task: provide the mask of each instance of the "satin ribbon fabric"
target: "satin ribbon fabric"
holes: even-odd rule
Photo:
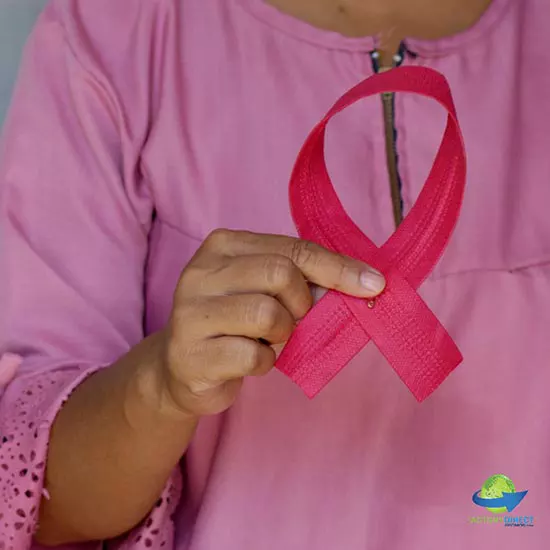
[[[419,67],[402,67],[368,78],[346,93],[311,132],[299,154],[290,180],[289,195],[292,215],[300,237],[368,263],[383,273],[388,283],[384,292],[374,300],[355,298],[331,290],[319,301],[299,324],[277,361],[276,367],[300,386],[307,396],[314,397],[371,339],[418,401],[427,398],[462,361],[461,353],[445,329],[418,294],[417,289],[436,265],[449,241],[459,216],[466,179],[466,155],[453,101],[447,81],[441,74],[431,69]],[[324,156],[324,141],[327,124],[333,116],[360,100],[384,92],[406,92],[418,94],[434,99],[448,111],[446,128],[432,168],[415,204],[394,234],[379,248],[362,232],[346,213],[335,191],[328,174]]]

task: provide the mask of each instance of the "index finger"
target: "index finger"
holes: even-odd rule
[[[307,280],[316,285],[329,289],[333,289],[356,297],[375,297],[385,289],[385,280],[382,274],[370,266],[358,260],[332,252],[315,243],[284,235],[261,234],[244,231],[235,231],[221,230],[219,236],[223,250],[221,252],[226,255],[257,254],[279,254],[287,257],[301,270]]]

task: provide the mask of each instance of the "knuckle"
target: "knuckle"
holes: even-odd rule
[[[228,229],[222,228],[217,228],[210,233],[207,237],[204,242],[204,246],[209,249],[219,250],[223,250],[228,244],[234,236],[234,232]]]
[[[272,352],[270,348],[251,340],[246,342],[243,341],[240,351],[239,360],[243,370],[248,375],[257,375],[268,372],[274,363],[274,352]]]
[[[265,296],[254,301],[251,307],[252,311],[251,313],[253,321],[257,326],[261,334],[265,334],[269,333],[278,325],[279,309],[279,304],[275,299]]]
[[[191,261],[184,269],[180,277],[176,290],[178,295],[183,297],[192,295],[196,288],[196,287],[201,285],[207,271],[197,262]]]
[[[239,360],[245,370],[248,372],[252,371],[256,368],[261,364],[262,356],[261,349],[259,345],[253,341],[242,341],[239,351]]]
[[[296,268],[291,259],[281,255],[275,255],[268,258],[265,268],[267,281],[270,286],[279,289],[283,289],[289,287],[293,282],[295,278],[295,272]]]
[[[345,262],[338,263],[336,268],[335,279],[332,286],[337,290],[342,290],[344,286],[344,281],[345,281],[348,268]]]
[[[316,263],[316,256],[317,258],[316,249],[314,243],[308,241],[300,240],[296,240],[291,246],[290,257],[294,264],[300,266],[308,264]]]
[[[182,374],[182,365],[184,364],[188,354],[188,350],[186,346],[178,336],[174,333],[169,336],[164,348],[163,355],[164,363],[170,375],[174,378],[179,380]]]

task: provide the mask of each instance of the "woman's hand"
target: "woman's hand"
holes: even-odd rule
[[[218,413],[228,408],[236,398],[244,377],[265,375],[274,365],[276,353],[272,346],[286,342],[291,334],[297,321],[306,315],[313,302],[310,284],[360,297],[373,297],[383,290],[385,281],[377,271],[356,260],[333,253],[313,243],[285,236],[256,234],[242,231],[216,230],[204,242],[182,273],[175,294],[171,319],[165,335],[163,354],[162,390],[169,403],[179,411],[195,416]]]
[[[272,368],[276,357],[273,346],[287,341],[297,321],[307,313],[313,301],[309,285],[334,289],[359,297],[373,297],[383,289],[384,281],[379,274],[358,261],[337,255],[311,243],[289,237],[217,230],[208,237],[183,272],[175,292],[172,315],[166,329],[149,336],[108,368],[100,369],[76,388],[57,416],[50,441],[47,470],[50,499],[42,501],[40,529],[35,539],[43,544],[54,545],[116,538],[139,523],[158,499],[163,487],[192,440],[200,416],[221,412],[233,404],[245,376],[262,376]]]

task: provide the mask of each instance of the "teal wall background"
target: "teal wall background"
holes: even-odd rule
[[[0,0],[0,125],[1,127],[10,100],[14,82],[16,77],[22,49],[38,15],[48,0]]]

